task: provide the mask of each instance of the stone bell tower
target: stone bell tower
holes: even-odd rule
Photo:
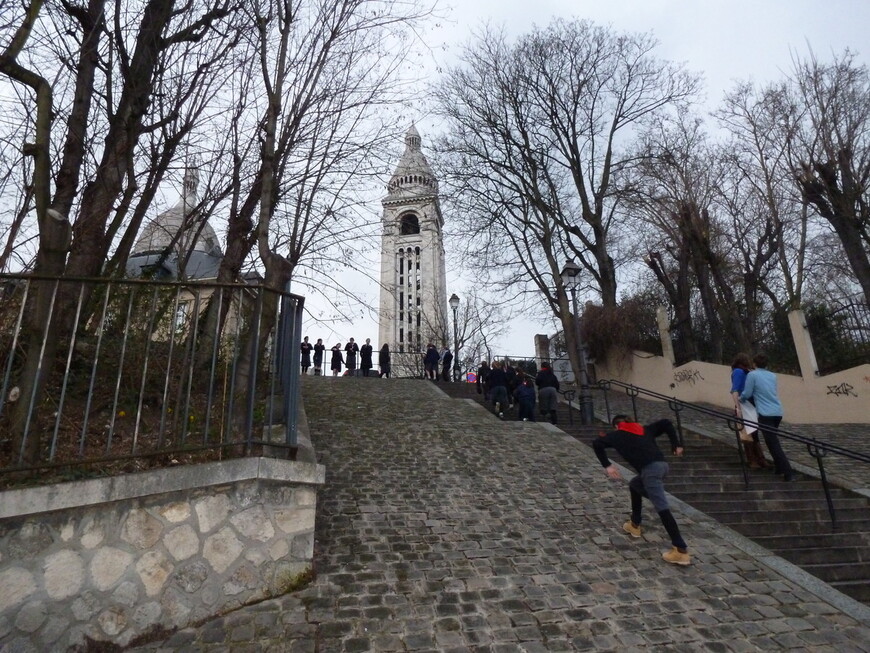
[[[430,341],[440,349],[448,340],[445,263],[442,232],[443,220],[439,203],[437,181],[421,149],[421,138],[415,127],[411,126],[405,137],[405,150],[387,187],[388,195],[383,199],[379,344],[388,343],[393,354],[393,368],[396,376],[414,375],[420,356]]]

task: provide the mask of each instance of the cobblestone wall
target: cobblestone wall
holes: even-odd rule
[[[322,466],[273,460],[266,465],[273,473],[250,473],[250,460],[204,465],[198,470],[179,468],[159,472],[158,484],[175,490],[144,496],[111,497],[111,478],[6,494],[0,528],[0,648],[15,650],[62,650],[90,639],[110,641],[122,645],[147,632],[189,625],[226,610],[282,593],[311,568],[317,486],[323,482]],[[9,506],[69,504],[63,509],[8,516]],[[155,481],[136,474],[146,492]],[[88,498],[101,495],[106,499],[95,503]],[[213,478],[213,486],[202,482],[202,478]],[[93,485],[101,482],[110,486],[109,490]]]

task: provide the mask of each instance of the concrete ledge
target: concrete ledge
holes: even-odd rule
[[[168,468],[104,478],[70,482],[41,487],[10,490],[0,493],[0,519],[23,516],[59,510],[93,505],[178,491],[182,491],[254,479],[316,485],[325,483],[325,467],[312,463],[260,457],[252,457]]]

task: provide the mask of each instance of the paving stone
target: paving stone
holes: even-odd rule
[[[860,623],[722,539],[707,523],[674,513],[692,547],[694,564],[686,568],[669,567],[659,559],[668,542],[660,524],[646,520],[644,538],[634,543],[620,529],[629,509],[625,485],[608,481],[589,448],[540,425],[503,422],[467,402],[443,397],[434,384],[421,381],[309,377],[303,378],[303,397],[312,440],[328,479],[317,498],[315,565],[318,574],[310,588],[234,612],[256,616],[229,629],[219,619],[187,631],[201,650],[227,649],[242,630],[260,651],[485,651],[493,653],[525,651],[598,650],[726,651],[795,649],[867,651],[870,624]],[[218,535],[228,517],[222,506],[202,503],[195,507],[199,528]],[[352,397],[352,409],[339,410]]]

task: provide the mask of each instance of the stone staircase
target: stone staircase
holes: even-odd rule
[[[855,599],[870,606],[870,498],[835,486],[830,489],[836,516],[836,528],[832,524],[822,484],[817,478],[798,473],[796,482],[787,483],[767,470],[749,470],[749,486],[747,490],[739,456],[734,446],[684,429],[685,455],[680,459],[669,457],[670,471],[666,485],[671,494]],[[573,412],[573,425],[568,423],[567,406],[560,410],[560,429],[586,443],[607,426],[585,427],[579,424],[579,413]],[[471,399],[484,403],[472,384],[443,384],[439,385],[450,397]],[[612,450],[608,450],[615,460],[625,465]],[[515,414],[508,413],[507,419],[515,419]]]

